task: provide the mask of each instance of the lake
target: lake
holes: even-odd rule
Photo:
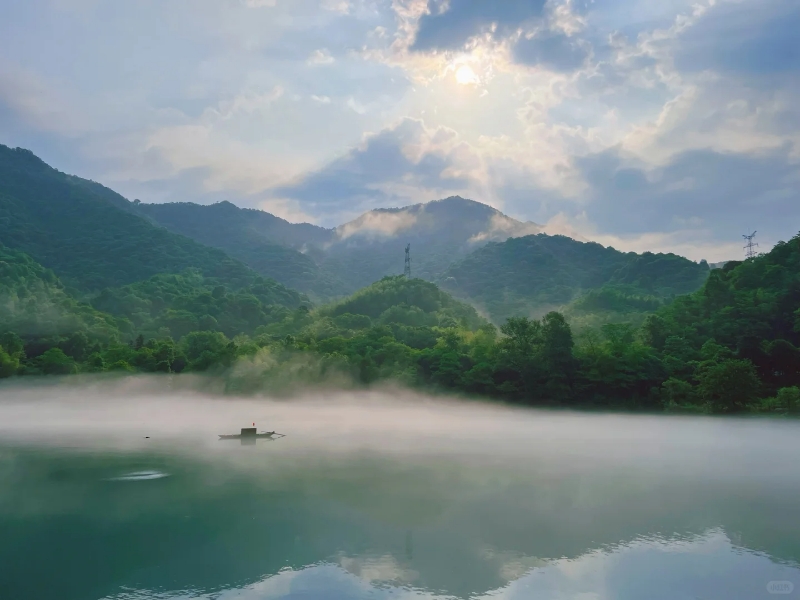
[[[547,412],[419,396],[396,390],[355,393],[311,393],[293,400],[233,399],[191,389],[176,389],[163,379],[0,388],[0,598],[6,600],[61,599],[376,599],[504,599],[747,599],[800,597],[800,425],[795,421]],[[287,438],[248,445],[216,438],[251,425],[287,434]]]

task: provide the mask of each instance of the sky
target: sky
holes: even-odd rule
[[[456,195],[488,203],[510,216],[542,224],[547,232],[578,236],[626,250],[670,251],[708,261],[742,258],[742,235],[756,230],[761,251],[798,233],[800,220],[800,2],[789,0],[4,0],[0,4],[0,143],[27,148],[60,170],[98,181],[130,198],[150,202],[189,201],[207,204],[223,200],[271,212],[292,221],[336,226],[372,208],[400,206]]]

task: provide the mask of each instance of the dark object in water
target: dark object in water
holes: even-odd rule
[[[264,432],[258,433],[255,427],[250,428],[242,428],[240,434],[220,434],[219,439],[239,439],[243,440],[256,439],[264,439],[275,440],[285,436],[274,431],[270,432]]]

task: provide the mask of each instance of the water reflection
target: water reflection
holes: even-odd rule
[[[357,599],[682,599],[773,598],[766,589],[770,581],[787,581],[800,589],[800,468],[796,461],[800,430],[793,424],[707,420],[652,421],[647,418],[597,417],[595,438],[586,416],[535,416],[525,431],[550,431],[550,443],[506,436],[503,447],[492,446],[488,437],[476,452],[474,433],[462,444],[452,432],[447,446],[422,443],[407,429],[397,428],[397,438],[407,437],[409,451],[398,451],[384,434],[378,443],[351,430],[350,437],[359,441],[343,448],[301,434],[270,444],[245,447],[184,440],[136,447],[25,443],[7,438],[0,446],[0,584],[3,598],[120,599],[160,598]],[[491,413],[481,412],[481,423],[500,428]],[[619,434],[613,438],[602,432],[611,426]],[[303,431],[299,420],[289,431]]]

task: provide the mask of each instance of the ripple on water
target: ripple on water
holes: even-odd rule
[[[116,477],[109,478],[108,481],[138,481],[159,479],[164,478],[169,476],[170,474],[155,470],[147,470],[132,472]]]

